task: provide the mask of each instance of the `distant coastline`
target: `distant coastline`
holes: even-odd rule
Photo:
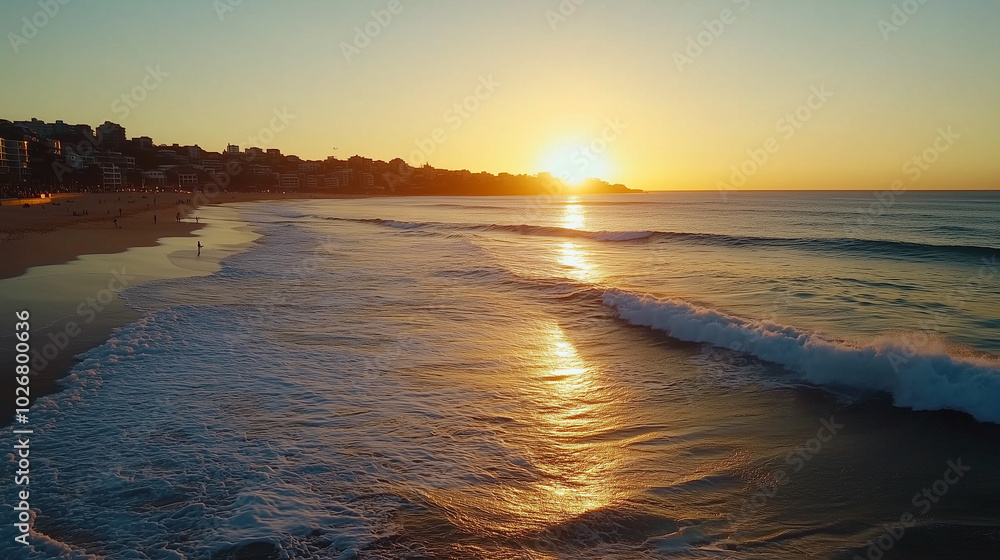
[[[428,163],[415,168],[399,157],[387,162],[356,155],[343,160],[331,155],[324,160],[306,160],[273,148],[228,146],[220,152],[206,150],[197,145],[157,144],[148,136],[128,138],[124,126],[108,121],[94,128],[87,124],[47,123],[41,120],[13,121],[0,119],[0,137],[6,156],[0,163],[0,198],[34,198],[44,193],[141,191],[146,192],[167,192],[215,189],[225,192],[272,194],[333,195],[417,195],[462,196],[603,194],[642,192],[594,178],[573,186],[562,178],[546,172],[534,175],[501,173],[497,174],[435,168]]]

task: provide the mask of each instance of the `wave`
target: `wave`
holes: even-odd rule
[[[952,261],[956,255],[985,259],[989,262],[995,262],[1000,248],[972,245],[942,245],[926,243],[886,240],[847,238],[791,238],[654,231],[587,231],[561,227],[520,224],[515,225],[493,224],[472,224],[429,222],[402,222],[393,220],[333,218],[324,217],[329,220],[368,223],[401,229],[439,229],[455,231],[503,232],[523,235],[580,238],[613,242],[645,240],[654,240],[735,248],[781,248],[833,252],[859,253],[887,258],[910,258]]]
[[[660,235],[677,240],[699,244],[734,247],[769,247],[867,254],[882,257],[904,257],[940,259],[950,261],[956,254],[964,256],[995,259],[1000,248],[970,245],[942,245],[926,243],[871,239],[845,238],[788,238],[692,233],[678,233],[656,232]]]
[[[463,224],[432,222],[405,222],[377,218],[373,219],[335,218],[326,217],[327,220],[374,224],[396,229],[413,230],[438,230],[484,232],[504,232],[525,235],[559,237],[587,238],[598,241],[608,241],[612,242],[641,240],[654,236],[656,232],[648,231],[627,231],[623,232],[609,231],[599,231],[595,232],[552,226],[521,225],[477,224]]]
[[[929,340],[920,345],[898,340],[875,341],[865,344],[854,344],[825,337],[821,334],[765,321],[746,319],[677,299],[659,299],[646,295],[612,289],[603,294],[603,303],[616,310],[619,317],[632,325],[652,328],[684,341],[709,344],[747,354],[783,366],[805,382],[831,388],[848,388],[891,395],[895,406],[917,410],[953,410],[967,413],[982,422],[1000,423],[1000,370],[995,363],[950,355],[941,345]]]

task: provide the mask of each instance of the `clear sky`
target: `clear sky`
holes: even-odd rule
[[[124,124],[130,137],[146,135],[158,143],[196,144],[219,152],[228,143],[274,147],[312,159],[359,154],[386,160],[396,157],[446,168],[533,174],[545,170],[571,175],[582,173],[644,189],[714,189],[735,183],[740,189],[886,188],[899,179],[909,188],[999,188],[1000,180],[1000,1],[984,0],[507,0],[500,2],[454,0],[390,0],[176,0],[13,0],[0,3],[0,29],[7,37],[0,51],[0,118],[59,120],[96,125],[108,119]],[[47,1],[59,9],[51,17],[42,10]],[[355,28],[368,29],[370,36],[358,37]],[[28,27],[22,17],[45,25]]]

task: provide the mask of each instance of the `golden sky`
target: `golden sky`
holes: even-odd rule
[[[124,124],[130,136],[150,136],[158,143],[196,144],[220,152],[228,143],[274,147],[312,159],[359,154],[385,160],[396,157],[446,168],[533,174],[548,170],[574,178],[592,175],[640,189],[883,189],[900,180],[909,188],[997,188],[1000,184],[1000,32],[1000,3],[989,0],[841,0],[712,0],[708,1],[596,0],[513,0],[494,2],[396,0],[264,2],[251,0],[54,2],[49,14],[36,2],[5,2],[0,8],[0,21],[9,43],[0,49],[2,118],[97,124],[107,119]]]

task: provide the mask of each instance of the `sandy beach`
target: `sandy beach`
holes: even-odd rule
[[[177,222],[177,212],[185,213],[192,195],[187,193],[89,193],[83,194],[55,195],[52,203],[23,206],[0,206],[0,251],[5,256],[0,262],[0,279],[17,277],[32,267],[67,262],[86,254],[111,254],[123,252],[130,248],[155,246],[160,238],[186,236],[199,229],[200,225],[185,215]],[[263,200],[287,200],[303,198],[349,198],[345,196],[225,193],[211,200],[210,205]]]
[[[86,302],[100,298],[107,287],[116,292],[122,286],[109,284],[119,271],[134,285],[156,279],[213,273],[221,259],[242,249],[256,236],[238,225],[236,213],[226,207],[229,203],[310,198],[347,198],[343,196],[262,195],[238,193],[221,195],[177,222],[177,213],[189,210],[187,193],[160,193],[154,199],[151,193],[93,193],[56,196],[51,204],[0,207],[0,287],[4,294],[3,316],[17,309],[31,309],[34,346],[40,352],[62,340],[67,343],[35,364],[31,397],[36,398],[59,390],[59,382],[73,366],[78,355],[104,342],[114,329],[140,316],[115,295],[92,315]],[[12,337],[6,331],[0,338],[0,363],[13,364]],[[6,400],[0,403],[0,423],[7,424],[13,415],[12,403]],[[13,393],[13,378],[7,376],[0,385],[5,394]],[[71,323],[79,328],[78,334],[63,337]],[[207,248],[199,255],[197,242],[203,241]]]

